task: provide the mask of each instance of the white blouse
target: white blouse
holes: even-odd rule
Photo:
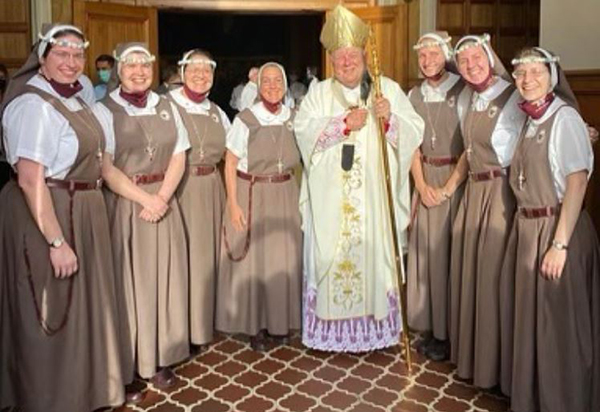
[[[159,104],[161,97],[157,94],[151,91],[145,108],[139,108],[131,104],[125,100],[119,95],[120,87],[109,93],[109,98],[113,99],[116,103],[123,107],[129,116],[145,116],[157,114],[156,107]],[[107,143],[106,152],[114,156],[116,146],[113,115],[111,111],[102,103],[97,103],[98,108],[97,111],[99,115],[100,122],[105,132]],[[183,152],[190,148],[190,145],[187,131],[176,107],[173,103],[169,102],[172,108],[178,137],[173,153],[173,155]]]
[[[453,88],[460,79],[460,76],[450,72],[448,72],[448,76],[445,80],[435,87],[429,84],[430,83],[426,80],[421,83],[420,89],[423,96],[425,102],[433,103],[434,102],[442,102],[446,100],[446,96],[448,91]],[[413,91],[412,88],[409,94],[409,98]]]
[[[526,134],[530,136],[536,135],[539,125],[545,122],[560,108],[557,114],[550,133],[548,156],[554,184],[558,198],[562,201],[566,190],[566,177],[573,173],[585,170],[588,174],[588,180],[593,170],[594,157],[588,131],[585,123],[577,111],[571,106],[564,107],[565,102],[557,96],[543,116],[537,120],[532,119],[528,122]]]
[[[226,147],[231,152],[239,159],[237,169],[243,172],[248,172],[248,154],[247,150],[249,134],[249,130],[245,123],[236,117],[227,135]],[[263,106],[262,102],[257,102],[249,108],[258,120],[261,126],[271,126],[282,125],[291,117],[291,110],[283,104],[279,113],[275,114],[271,113]]]
[[[526,119],[526,114],[517,106],[520,99],[519,91],[515,90],[501,110],[496,126],[491,137],[491,142],[499,163],[503,167],[508,167],[511,162],[517,142]],[[470,105],[476,112],[481,112],[487,110],[490,102],[499,96],[506,88],[510,86],[510,83],[499,77],[497,82],[481,93],[473,93],[471,102],[469,99],[469,88],[465,87],[458,100],[458,111],[461,122],[461,127],[463,134],[472,132],[464,130],[464,122],[467,111]]]
[[[78,155],[78,140],[76,134],[65,117],[61,114],[49,103],[36,94],[26,93],[15,98],[6,108],[2,120],[7,161],[15,168],[19,158],[25,158],[41,164],[45,167],[45,178],[65,179]],[[26,83],[50,94],[61,101],[70,111],[75,112],[83,109],[75,97],[79,97],[91,107],[93,112],[98,115],[94,105],[95,100],[93,86],[90,80],[84,75],[80,76],[79,80],[83,87],[81,91],[69,98],[62,97],[53,89],[49,82],[40,75],[36,75]]]
[[[179,88],[168,92],[173,98],[187,113],[195,115],[203,115],[208,116],[210,108],[210,100],[206,99],[200,103],[195,103],[183,95],[183,88]],[[231,127],[231,123],[225,112],[217,105],[216,105],[221,121],[226,133],[228,132]],[[178,107],[178,109],[182,109]]]

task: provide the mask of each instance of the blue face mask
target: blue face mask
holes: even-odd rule
[[[101,82],[104,83],[108,83],[108,82],[110,78],[111,70],[107,69],[102,69],[98,71],[98,76]]]

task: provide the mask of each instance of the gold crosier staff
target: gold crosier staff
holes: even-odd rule
[[[404,297],[405,297],[403,284],[404,274],[404,268],[400,257],[395,214],[391,183],[390,168],[389,164],[387,143],[385,135],[385,124],[383,118],[378,117],[377,121],[381,159],[381,164],[383,169],[385,180],[384,184],[386,194],[392,240],[395,266],[398,283],[399,296],[403,329],[400,343],[404,345],[406,362],[409,374],[412,373],[412,365],[408,333],[409,331],[407,319],[407,309]],[[373,79],[374,89],[376,98],[382,97],[381,84],[381,71],[377,52],[375,35],[371,27],[369,38],[369,42],[371,55],[370,73]]]

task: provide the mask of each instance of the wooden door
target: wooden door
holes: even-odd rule
[[[31,47],[31,25],[29,5],[29,0],[6,0],[0,2],[0,62],[6,65],[10,73],[16,71],[26,60],[30,53]]]
[[[151,52],[157,57],[157,61],[154,65],[154,88],[158,83],[158,36],[157,13],[157,8],[132,6],[110,3],[87,2],[76,0],[74,4],[74,24],[83,30],[90,42],[87,54],[86,72],[91,78],[96,79],[94,62],[97,56],[104,54],[112,55],[117,44],[130,41],[139,41],[148,43]]]
[[[381,69],[383,74],[401,84],[404,88],[407,87],[409,75],[408,61],[410,48],[409,41],[408,8],[407,4],[401,4],[397,6],[387,6],[356,8],[351,10],[364,21],[371,26],[376,39],[377,48]],[[325,66],[324,71],[327,77],[332,76],[332,69],[329,54],[325,52],[324,57]]]

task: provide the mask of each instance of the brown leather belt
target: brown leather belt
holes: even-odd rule
[[[46,185],[50,188],[57,188],[66,189],[70,191],[77,191],[98,190],[102,188],[103,182],[102,177],[94,181],[74,180],[66,180],[50,178],[45,178]]]
[[[458,162],[459,158],[458,156],[451,156],[437,157],[422,155],[422,162],[436,167],[440,167],[455,164]]]
[[[131,181],[132,180],[134,184],[139,185],[151,184],[152,183],[163,181],[165,177],[165,173],[158,173],[154,174],[136,174],[131,177]]]
[[[518,213],[523,217],[529,219],[534,219],[538,218],[551,217],[559,214],[561,208],[559,204],[559,206],[547,206],[536,208],[532,208],[518,207]]]
[[[469,176],[471,180],[478,182],[483,181],[489,181],[501,176],[506,176],[505,169],[494,169],[486,171],[474,173],[469,171]]]
[[[208,175],[213,173],[217,170],[216,166],[212,165],[201,165],[197,166],[190,166],[189,173],[194,176],[203,176]]]
[[[237,176],[243,179],[256,183],[279,183],[287,181],[291,179],[292,175],[291,173],[284,174],[262,175],[254,175],[243,172],[238,170],[237,172]]]

